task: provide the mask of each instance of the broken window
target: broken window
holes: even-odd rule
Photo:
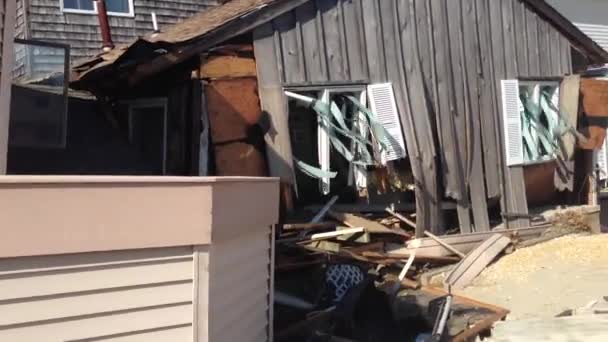
[[[504,136],[506,158],[508,166],[541,162],[555,159],[562,136],[572,129],[562,117],[559,111],[559,81],[533,81],[503,80],[502,85]]]
[[[158,175],[166,174],[167,146],[167,100],[164,98],[155,98],[153,99],[145,99],[134,101],[129,103],[129,112],[128,122],[129,142],[135,149],[141,165],[147,173]]]
[[[384,165],[389,161],[405,158],[405,146],[391,83],[366,86],[324,88],[312,90],[295,90],[285,92],[289,99],[290,128],[294,161],[299,171],[296,175],[297,189],[310,190],[318,181],[320,194],[326,195],[331,192],[344,194],[347,188],[353,190],[367,187],[367,168],[376,165]]]
[[[67,119],[68,103],[69,45],[30,40],[14,39],[15,63],[13,67],[13,72],[9,137],[9,145],[15,147],[40,148],[65,148],[67,137]]]

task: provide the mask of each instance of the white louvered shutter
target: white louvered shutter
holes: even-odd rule
[[[599,168],[599,178],[600,180],[604,180],[608,179],[608,159],[607,155],[608,151],[608,137],[605,137],[603,145],[602,143],[602,148],[596,153],[598,153],[597,158],[597,164]]]
[[[326,172],[330,172],[330,158],[331,154],[330,150],[330,137],[327,128],[327,124],[322,124],[321,120],[325,120],[319,117],[318,132],[318,157],[319,163],[321,170]],[[331,178],[321,178],[320,181],[320,189],[323,194],[326,195],[330,193],[330,186]],[[324,90],[321,95],[321,102],[328,104],[330,104],[330,94],[328,90]]]
[[[518,80],[502,80],[501,84],[502,96],[504,140],[507,166],[523,164],[524,160],[523,141],[521,120],[520,113],[519,88],[519,84]]]
[[[381,84],[368,85],[368,94],[370,101],[370,105],[372,112],[376,114],[376,118],[388,133],[385,143],[387,146],[387,150],[383,157],[386,161],[391,161],[401,159],[406,157],[406,152],[403,134],[401,124],[394,94],[393,88],[391,83],[385,83]]]

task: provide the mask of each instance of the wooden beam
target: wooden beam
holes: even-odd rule
[[[446,286],[456,289],[462,289],[469,285],[511,242],[511,239],[500,234],[495,234],[470,253],[467,257],[462,260],[450,274],[445,281]]]
[[[205,60],[201,63],[200,74],[201,78],[210,78],[212,79],[223,78],[257,77],[256,62],[253,58],[234,56],[212,56]]]
[[[428,231],[424,234],[435,241],[440,245],[455,254],[461,258],[464,258],[466,255],[443,241],[438,237]]]
[[[364,228],[358,227],[360,228],[352,228],[335,231],[334,232],[330,232],[314,234],[311,236],[310,240],[314,241],[334,238],[337,237],[344,235],[361,233],[366,232]]]
[[[400,220],[405,223],[412,228],[416,229],[416,223],[410,220],[404,216],[388,208],[387,207],[386,212],[387,212]]]
[[[292,231],[309,230],[336,229],[336,222],[318,222],[316,223],[299,223],[283,224],[283,231]]]
[[[514,237],[520,240],[528,240],[539,236],[552,226],[550,225],[542,225],[535,227],[531,227],[503,230],[497,230],[490,232],[475,233],[455,235],[448,235],[442,236],[442,241],[450,245],[454,248],[465,254],[471,251],[494,234],[499,233],[507,237]],[[415,239],[419,240],[421,244],[417,252],[419,257],[443,257],[452,255],[452,253],[431,238]],[[387,245],[387,256],[399,256],[408,255],[410,250],[414,246],[405,247],[398,245]]]
[[[433,234],[427,231],[425,231],[425,235],[432,239],[445,248],[455,254],[464,259],[465,255],[448,244],[442,241],[440,238]],[[415,228],[417,226],[413,222],[401,215],[387,208],[386,211],[399,219],[410,226],[411,227]]]
[[[14,42],[16,11],[16,0],[6,0],[1,3],[5,6],[4,10],[4,29],[2,33],[1,69],[0,84],[0,174],[6,174],[7,170],[7,160],[9,136],[10,110],[12,81],[12,71],[14,63]]]
[[[371,234],[393,234],[408,238],[410,237],[410,235],[402,231],[390,229],[383,225],[374,221],[369,220],[355,215],[346,213],[342,213],[330,210],[327,215],[338,221],[342,222],[346,225],[350,227],[364,227],[366,231]]]

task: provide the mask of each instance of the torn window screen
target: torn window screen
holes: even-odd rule
[[[368,146],[362,147],[368,136],[356,135],[360,130],[354,131],[354,120],[357,109],[355,104],[347,97],[360,97],[363,92],[342,92],[326,89],[319,92],[285,92],[290,100],[290,126],[296,166],[306,177],[319,180],[319,189],[323,195],[329,194],[331,190],[330,181],[334,180],[338,188],[342,187],[342,179],[336,180],[337,175],[351,175],[351,165],[355,164],[363,168],[368,164],[374,164]],[[297,182],[299,188],[304,186],[308,187],[308,180],[302,180]],[[312,138],[316,135],[316,143]],[[364,158],[358,158],[361,154]],[[351,182],[347,178],[346,183]],[[316,145],[316,155],[314,150]]]
[[[561,116],[559,112],[559,81],[532,81],[502,80],[502,86],[504,134],[507,163],[510,166],[555,160],[562,136],[574,130]]]
[[[556,83],[526,83],[520,82],[520,112],[522,123],[523,148],[524,156],[524,163],[541,161],[553,159],[555,156],[555,151],[558,147],[559,131],[558,133],[560,123],[558,111],[559,105],[559,85]]]
[[[404,151],[404,145],[394,141],[403,141],[399,120],[390,123],[385,112],[391,101],[377,101],[371,106],[383,111],[384,116],[378,115],[367,107],[369,94],[366,87],[361,87],[360,91],[333,89],[324,89],[318,92],[285,92],[289,99],[290,125],[295,164],[301,173],[318,181],[321,194],[326,195],[333,191],[336,184],[338,189],[355,186],[358,191],[367,187],[367,167],[371,166],[384,165],[389,161],[404,157],[406,153],[394,153],[400,149]],[[309,186],[308,180],[297,179],[296,193],[300,193],[299,189]],[[313,152],[314,141],[310,138],[316,136],[316,156]],[[387,92],[383,99],[391,99],[392,92]],[[396,136],[393,127],[399,128]],[[393,112],[397,113],[395,105]]]

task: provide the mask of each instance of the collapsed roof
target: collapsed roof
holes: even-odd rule
[[[311,0],[231,0],[222,5],[200,13],[182,22],[166,28],[164,32],[150,34],[137,40],[130,45],[118,47],[79,64],[73,68],[72,86],[76,88],[88,88],[87,84],[102,88],[105,82],[110,88],[118,84],[129,87],[137,84],[141,81],[189,59],[235,37],[247,32]],[[593,64],[601,64],[608,63],[608,53],[550,5],[543,0],[521,0],[541,17],[546,20],[568,39],[572,46],[580,52]]]

